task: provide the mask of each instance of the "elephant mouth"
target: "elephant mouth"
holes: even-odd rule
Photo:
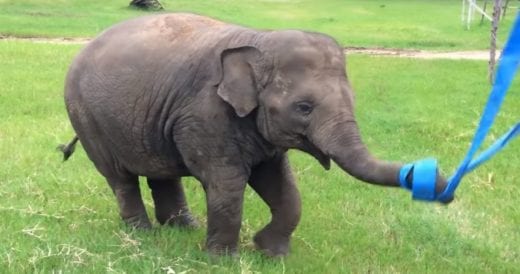
[[[302,136],[302,145],[301,150],[307,153],[308,153],[318,160],[325,170],[329,170],[330,168],[330,157],[328,156],[324,153],[311,142],[306,137]]]

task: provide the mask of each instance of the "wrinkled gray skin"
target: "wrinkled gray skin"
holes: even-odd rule
[[[214,253],[235,253],[240,229],[244,190],[247,182],[271,208],[272,219],[254,238],[257,248],[272,256],[287,254],[291,235],[300,220],[300,196],[285,153],[290,148],[300,149],[312,155],[328,170],[331,159],[349,174],[365,182],[386,186],[399,186],[398,173],[401,165],[378,160],[371,156],[361,141],[353,111],[353,93],[345,71],[345,58],[342,48],[331,38],[322,34],[291,30],[281,31],[258,31],[223,23],[204,17],[188,14],[162,14],[135,19],[121,23],[104,32],[84,49],[73,62],[66,80],[66,103],[72,124],[86,152],[101,174],[105,176],[117,199],[122,219],[136,228],[149,228],[151,224],[147,216],[138,185],[138,176],[146,176],[154,199],[156,217],[161,224],[191,226],[195,223],[188,210],[180,179],[184,176],[195,176],[201,183],[206,193],[207,209],[207,249]],[[438,175],[437,192],[444,190],[446,181]]]

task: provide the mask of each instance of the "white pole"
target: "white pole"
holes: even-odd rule
[[[477,5],[475,3],[474,9],[475,9],[485,17],[489,20],[492,21],[493,21],[493,18],[487,14],[484,10]]]
[[[466,5],[465,5],[467,0],[462,0],[462,4],[461,19],[462,24],[464,24],[465,18],[465,9]]]
[[[468,0],[468,6],[467,23],[467,29],[469,30],[471,26],[472,14],[474,9],[473,8],[474,2],[472,2],[476,0]]]

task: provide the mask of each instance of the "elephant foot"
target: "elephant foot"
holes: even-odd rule
[[[123,221],[129,226],[135,229],[141,229],[145,230],[150,229],[152,228],[152,224],[150,222],[146,213],[142,214],[125,218],[123,218]]]
[[[255,247],[266,255],[270,257],[279,257],[287,255],[289,252],[289,245],[290,239],[288,236],[284,236],[274,232],[266,230],[262,230],[255,235],[254,239]]]
[[[227,231],[223,233],[217,233],[213,232],[209,227],[208,232],[206,243],[206,248],[209,254],[214,257],[221,256],[238,257],[238,239],[235,239],[234,235],[230,235]]]
[[[228,256],[234,258],[238,257],[238,248],[234,247],[230,247],[219,245],[207,245],[207,250],[210,255],[211,256],[215,257]]]
[[[163,219],[163,221],[159,221],[162,225],[166,225],[176,227],[191,229],[195,229],[199,227],[200,226],[199,222],[195,219],[189,211],[185,211],[181,213],[171,216],[168,218]]]

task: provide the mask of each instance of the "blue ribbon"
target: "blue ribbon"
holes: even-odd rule
[[[435,161],[431,159],[422,160],[412,164],[404,165],[400,172],[399,179],[402,186],[409,189],[406,179],[410,171],[413,171],[413,180],[411,187],[413,198],[428,201],[435,201],[446,202],[453,199],[454,193],[460,182],[463,176],[470,172],[490,158],[505,147],[508,143],[520,134],[520,121],[496,141],[487,149],[475,157],[474,157],[490,129],[504,99],[508,89],[512,82],[520,62],[520,11],[518,11],[511,33],[502,53],[496,72],[495,81],[478,127],[470,147],[465,157],[452,177],[448,180],[448,184],[444,191],[437,196],[434,191],[436,182],[437,172],[437,166]],[[415,169],[419,169],[418,173]]]

